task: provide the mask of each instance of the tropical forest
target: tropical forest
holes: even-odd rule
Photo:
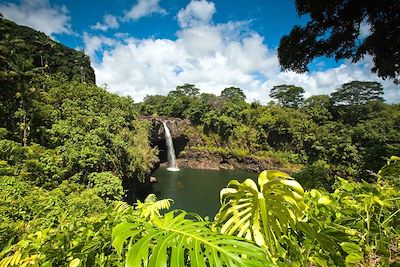
[[[175,60],[168,49],[157,55],[155,43],[177,47],[203,26],[217,34],[225,33],[235,23],[217,24],[205,12],[214,15],[216,4],[220,16],[226,3],[192,0],[173,14],[172,1],[135,1],[133,9],[123,17],[105,16],[104,24],[98,23],[91,28],[103,32],[143,19],[154,28],[150,21],[156,17],[177,19],[180,26],[176,43],[155,36],[145,40],[126,38],[127,44],[102,35],[89,44],[106,49],[99,58],[99,50],[90,50],[90,46],[74,46],[47,29],[57,23],[56,19],[41,28],[20,22],[27,7],[26,21],[37,22],[51,14],[50,7],[62,15],[73,14],[73,6],[52,6],[52,1],[25,1],[0,4],[0,266],[86,267],[90,266],[163,267],[203,266],[208,267],[321,266],[400,266],[400,3],[396,0],[375,1],[339,0],[308,1],[302,0],[289,1],[297,17],[307,18],[279,36],[274,57],[280,69],[276,75],[299,75],[294,77],[322,77],[325,81],[308,87],[300,78],[277,80],[265,89],[254,79],[256,94],[241,83],[227,82],[221,87],[210,89],[198,79],[178,79],[164,91],[151,89],[154,82],[168,80],[168,71],[157,57],[168,56],[168,60]],[[113,90],[112,76],[106,84],[102,64],[116,60],[115,69],[126,61],[117,61],[117,51],[137,49],[153,41],[150,55],[152,62],[165,72],[165,77],[152,73],[154,65],[148,63],[141,71],[131,70],[130,76],[154,77],[140,100],[135,90],[128,92]],[[336,72],[313,69],[320,58],[328,58],[350,65],[369,58],[368,77],[360,72],[347,76],[338,72],[351,67],[336,67]],[[185,66],[200,56],[202,42],[194,42],[196,53],[171,72],[179,78],[198,63]],[[230,38],[240,38],[242,47],[250,45],[250,52],[236,63],[246,65],[258,50],[239,34],[220,41],[235,44]],[[225,69],[216,63],[213,71],[222,73]],[[134,54],[138,61],[148,54],[144,52]],[[71,28],[69,35],[76,39],[79,32]],[[34,10],[44,12],[30,18]],[[181,57],[189,50],[178,50]],[[365,25],[369,27],[366,35],[362,32]],[[325,91],[318,91],[319,86],[327,86]],[[214,40],[205,38],[204,45]],[[242,75],[232,71],[231,77]],[[85,32],[86,41],[91,37]]]

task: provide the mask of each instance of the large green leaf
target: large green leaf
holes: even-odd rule
[[[182,211],[173,211],[166,214],[162,217],[155,217],[149,221],[138,219],[133,222],[125,222],[118,225],[114,228],[112,236],[113,241],[112,245],[116,248],[118,252],[122,252],[124,243],[128,244],[127,249],[125,266],[129,267],[150,266],[172,266],[176,267],[185,266],[266,266],[271,265],[268,260],[263,250],[244,239],[233,236],[216,233],[207,227],[207,223],[203,221],[198,217],[194,217],[192,221],[186,212]]]
[[[260,246],[266,246],[272,254],[278,249],[278,240],[281,235],[287,233],[288,228],[294,228],[296,224],[302,217],[306,206],[303,200],[304,191],[300,184],[291,178],[288,174],[278,171],[263,171],[258,178],[259,189],[254,181],[248,179],[241,183],[235,180],[231,181],[225,189],[221,190],[220,197],[222,205],[216,217],[216,225],[221,227],[220,232],[226,234],[233,234],[253,241]]]

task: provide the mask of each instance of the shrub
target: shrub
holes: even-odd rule
[[[89,187],[93,188],[100,197],[113,200],[121,200],[124,193],[121,181],[121,179],[115,176],[110,172],[103,172],[99,173],[95,172],[88,175],[88,183]]]

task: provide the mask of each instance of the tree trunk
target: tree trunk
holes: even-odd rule
[[[23,136],[22,140],[23,142],[23,146],[26,147],[27,145],[28,134],[27,131],[27,118],[26,114],[24,114],[22,120],[23,118]]]

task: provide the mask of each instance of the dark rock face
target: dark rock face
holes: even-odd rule
[[[240,157],[225,156],[215,152],[211,152],[206,150],[198,150],[189,148],[183,152],[177,160],[178,166],[181,168],[208,169],[214,170],[229,169],[239,169],[256,172],[260,172],[267,169],[278,169],[282,170],[283,166],[279,163],[267,158],[259,158],[250,156]],[[287,171],[291,170],[284,170]]]
[[[184,135],[184,131],[187,127],[191,127],[190,121],[177,118],[173,118],[164,116],[142,116],[138,117],[141,119],[145,119],[151,121],[152,125],[153,125],[150,140],[152,143],[164,139],[165,141],[165,134],[163,124],[164,121],[170,130],[173,139],[176,138],[180,137]]]

